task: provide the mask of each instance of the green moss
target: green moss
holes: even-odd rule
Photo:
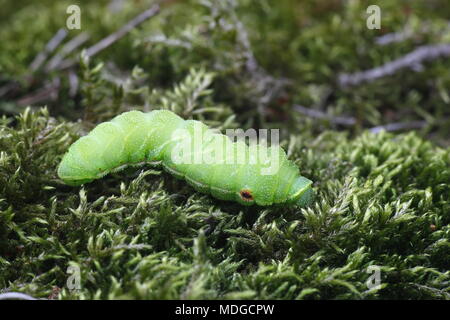
[[[449,211],[450,151],[436,147],[413,134],[399,135],[365,133],[352,141],[331,131],[294,145],[292,155],[307,176],[313,179],[319,194],[317,202],[308,209],[262,208],[244,208],[196,193],[182,182],[149,168],[135,169],[110,176],[79,189],[65,186],[56,179],[54,170],[68,144],[76,139],[73,126],[58,123],[43,110],[36,114],[27,112],[18,118],[16,126],[4,125],[0,128],[1,163],[0,174],[1,195],[0,214],[1,286],[9,290],[18,290],[42,297],[48,296],[53,286],[64,288],[60,298],[217,298],[240,297],[289,299],[302,298],[448,298],[449,264]],[[69,265],[78,265],[81,271],[81,290],[69,292],[65,284],[68,277],[66,270]],[[367,268],[373,265],[381,266],[382,286],[381,290],[368,290],[366,283],[368,277]]]

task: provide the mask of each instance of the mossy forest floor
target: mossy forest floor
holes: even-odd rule
[[[22,292],[37,298],[73,299],[450,299],[450,58],[444,53],[365,82],[343,85],[342,75],[368,70],[399,59],[421,47],[449,44],[450,7],[447,0],[421,1],[377,1],[382,13],[381,29],[369,30],[366,25],[368,1],[251,1],[162,1],[159,12],[99,52],[85,51],[153,5],[152,1],[80,1],[82,30],[65,30],[69,1],[25,1],[4,3],[0,15],[0,178],[0,292]],[[215,128],[281,128],[282,145],[303,175],[312,180],[318,195],[314,204],[307,208],[268,207],[243,207],[196,192],[184,183],[151,166],[127,169],[81,187],[69,187],[57,178],[56,169],[68,146],[97,124],[129,109],[148,111],[161,108],[170,109],[185,118],[198,119]],[[64,46],[78,36],[84,42],[68,48]],[[46,44],[54,37],[60,42],[53,49]],[[43,52],[43,63],[32,62]],[[57,55],[56,67],[47,64]],[[370,286],[379,274],[379,286]],[[383,42],[396,34],[392,42]],[[61,60],[70,64],[62,68]]]

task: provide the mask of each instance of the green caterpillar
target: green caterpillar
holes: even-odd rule
[[[128,165],[144,163],[160,163],[164,169],[176,177],[187,181],[197,191],[210,194],[217,199],[236,201],[241,204],[266,206],[274,204],[280,204],[306,206],[310,204],[314,197],[311,181],[304,177],[300,176],[298,168],[288,159],[283,149],[278,146],[248,145],[241,141],[233,142],[228,136],[211,132],[206,125],[199,121],[183,119],[168,110],[157,110],[147,113],[136,111],[125,112],[108,122],[101,123],[88,134],[75,142],[64,156],[58,168],[58,176],[68,185],[77,186],[100,178],[111,172],[117,171]],[[277,165],[274,171],[268,172],[268,154],[272,156],[271,161]]]

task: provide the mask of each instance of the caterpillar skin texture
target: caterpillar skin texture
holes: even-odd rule
[[[218,199],[235,201],[243,205],[254,205],[266,206],[277,204],[307,206],[313,201],[314,195],[311,181],[304,177],[300,176],[298,167],[288,160],[283,148],[257,145],[257,150],[274,152],[278,158],[278,169],[276,174],[261,174],[261,168],[265,165],[259,161],[249,161],[255,154],[250,147],[242,141],[234,142],[225,135],[213,133],[201,121],[185,120],[168,110],[156,110],[148,113],[137,111],[126,112],[107,122],[101,123],[88,134],[71,145],[58,167],[58,175],[66,184],[75,186],[90,182],[130,165],[149,162],[161,164],[164,169],[176,177],[185,180],[197,191],[209,194]],[[190,145],[199,129],[203,134],[198,153],[211,156],[215,151],[219,160],[211,164],[199,163],[181,163],[174,161],[173,154],[180,145]],[[246,155],[245,162],[229,161],[232,157],[242,153]],[[194,151],[186,157],[196,157]],[[226,150],[222,153],[213,150],[222,150]]]

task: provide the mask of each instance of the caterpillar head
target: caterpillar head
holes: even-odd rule
[[[289,195],[287,202],[295,204],[301,207],[309,206],[313,202],[314,198],[314,192],[312,188],[312,181],[304,177],[300,176],[295,181],[290,188]]]

